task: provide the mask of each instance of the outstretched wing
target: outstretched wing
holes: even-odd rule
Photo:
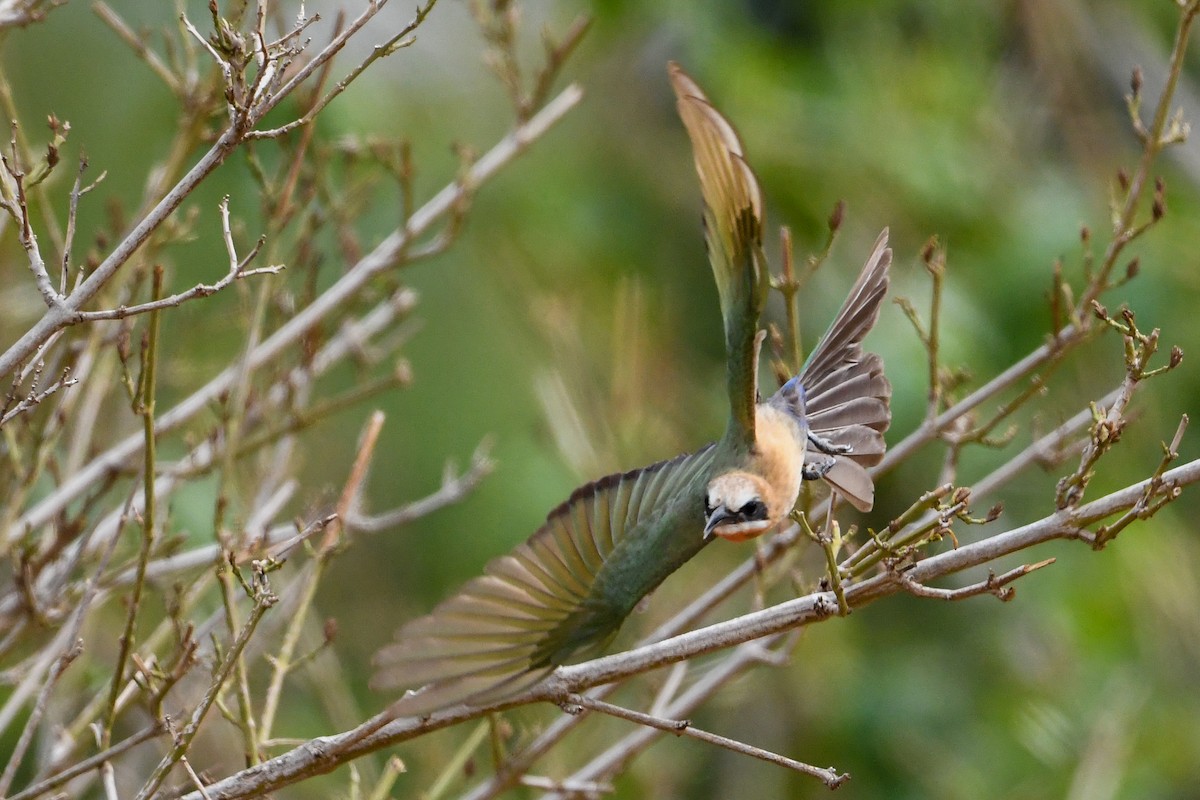
[[[606,645],[639,600],[703,545],[701,495],[713,460],[711,447],[638,470],[611,475],[577,489],[568,500],[550,513],[545,524],[522,545],[487,564],[483,575],[472,580],[428,615],[407,623],[397,631],[395,642],[379,650],[374,659],[373,689],[426,688],[405,694],[391,709],[398,715],[418,715],[461,702],[480,706],[528,688],[573,655]],[[671,535],[680,527],[691,527],[690,535]],[[646,544],[653,548],[655,558],[645,559]]]
[[[849,453],[833,456],[834,464],[822,477],[858,509],[866,511],[873,506],[874,485],[865,468],[878,463],[886,452],[882,433],[889,427],[891,387],[883,372],[883,361],[877,354],[864,352],[861,341],[875,324],[887,289],[892,253],[887,245],[889,232],[885,229],[878,238],[872,251],[841,309],[797,376],[789,380],[769,401],[786,407],[806,421],[809,431],[839,448],[850,447]],[[806,461],[813,462],[826,460],[829,456],[809,446]]]
[[[730,430],[726,437],[738,448],[748,451],[754,444],[755,407],[757,399],[757,350],[755,338],[769,286],[769,275],[761,249],[763,222],[763,199],[756,178],[744,159],[743,146],[733,126],[713,107],[697,84],[673,61],[668,68],[679,113],[691,141],[703,198],[706,244],[719,295],[727,349],[727,378],[731,412]]]

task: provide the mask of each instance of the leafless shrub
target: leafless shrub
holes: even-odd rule
[[[1082,236],[1090,267],[1082,286],[1055,275],[1052,329],[1043,345],[970,391],[941,355],[944,252],[932,240],[923,253],[932,291],[927,306],[901,301],[928,356],[928,406],[924,422],[895,442],[875,474],[882,476],[931,444],[945,449],[941,481],[883,528],[853,534],[840,528],[827,498],[809,498],[802,517],[631,650],[563,668],[519,697],[488,708],[453,708],[419,720],[375,716],[341,733],[293,740],[275,731],[287,677],[335,639],[327,628],[315,652],[306,645],[316,587],[349,536],[399,526],[463,498],[493,466],[483,445],[464,473],[448,472],[438,492],[387,513],[368,515],[357,503],[384,418],[371,415],[334,508],[289,521],[278,517],[302,489],[289,465],[299,432],[344,407],[406,384],[414,367],[396,356],[403,339],[389,334],[417,303],[396,273],[453,245],[474,193],[550,128],[581,96],[574,85],[553,95],[555,77],[588,25],[582,21],[547,42],[544,61],[528,76],[516,58],[517,6],[502,2],[474,8],[516,119],[512,131],[477,159],[466,155],[441,192],[418,201],[409,148],[343,148],[339,154],[355,164],[381,165],[399,183],[403,216],[395,230],[371,246],[362,245],[345,216],[351,188],[323,167],[335,149],[317,135],[313,120],[362,72],[405,47],[434,8],[433,0],[352,68],[335,67],[334,58],[384,6],[366,2],[358,16],[339,19],[324,44],[310,42],[315,16],[284,23],[266,1],[197,23],[184,16],[170,49],[159,53],[102,2],[95,12],[161,80],[179,104],[180,125],[166,161],[153,167],[141,206],[81,255],[76,213],[104,187],[82,159],[65,197],[48,185],[71,127],[51,117],[49,143],[36,147],[18,127],[0,159],[0,223],[13,231],[43,310],[0,354],[0,371],[9,385],[0,418],[5,458],[2,549],[13,570],[0,585],[0,677],[12,687],[0,709],[0,734],[16,736],[0,776],[0,795],[25,799],[62,793],[146,798],[190,791],[193,798],[251,798],[332,770],[369,752],[462,722],[526,703],[551,701],[567,712],[501,762],[467,797],[484,800],[521,783],[560,796],[593,796],[662,733],[685,734],[812,775],[833,788],[848,777],[691,727],[686,716],[746,669],[786,660],[802,627],[900,593],[953,601],[985,593],[1008,600],[1015,580],[1050,563],[1044,559],[950,590],[929,583],[1053,539],[1072,539],[1100,550],[1132,522],[1152,516],[1200,477],[1200,461],[1174,466],[1187,418],[1169,435],[1160,465],[1140,483],[1096,497],[1091,480],[1129,428],[1129,402],[1144,383],[1181,364],[1178,348],[1161,355],[1158,330],[1145,331],[1130,309],[1109,310],[1100,303],[1139,271],[1126,248],[1157,225],[1167,212],[1166,188],[1153,172],[1159,152],[1188,134],[1170,106],[1199,2],[1183,3],[1165,91],[1147,117],[1135,71],[1128,103],[1143,156],[1114,182],[1111,231]],[[973,484],[960,485],[958,464],[965,449],[1007,443],[1014,412],[1037,400],[1054,371],[1105,328],[1119,334],[1125,374],[1120,384]],[[252,308],[242,347],[215,376],[165,408],[158,396],[163,316],[228,290],[243,292]],[[780,578],[768,568],[807,538],[826,551],[828,574],[798,598],[693,631],[698,621],[739,587]],[[252,198],[229,197],[220,203],[220,230],[199,229],[185,210],[193,191],[237,151],[255,164],[264,228],[246,236],[230,218]],[[969,526],[1002,520],[1000,507],[974,510],[1030,465],[1075,464],[1057,485],[1055,507],[1028,525],[971,536]],[[633,722],[630,732],[584,758],[573,774],[555,781],[530,772],[591,711]],[[788,234],[776,285],[789,308],[788,327],[771,338],[780,375],[795,369],[800,353],[795,314],[799,286],[828,253],[828,246],[797,271]],[[207,282],[175,288],[165,262],[174,243],[191,236],[221,237],[227,257]],[[168,507],[182,486],[214,480],[212,535],[203,544],[181,534]],[[237,730],[242,767],[215,774],[192,758],[195,739],[216,714]],[[46,713],[63,674],[85,666],[101,679],[91,700],[71,703],[73,716],[52,729]],[[605,699],[617,685],[664,665],[675,665],[646,712],[621,708]],[[328,286],[314,280],[323,256],[312,243],[317,231],[332,231],[345,267]],[[0,26],[32,23],[55,3],[0,3]],[[363,375],[353,390],[331,395],[321,378],[346,363]],[[138,420],[139,431],[108,442],[101,416],[119,413]],[[366,792],[383,798],[404,765],[393,759]],[[700,678],[685,682],[689,658],[721,652]],[[103,646],[82,647],[87,624],[101,627]],[[292,108],[293,120],[264,128],[269,111]],[[282,585],[276,570],[287,559],[300,564]],[[842,224],[840,206],[829,220],[830,244]],[[459,753],[473,750],[488,730],[482,725]],[[956,545],[928,555],[929,544],[945,539]]]

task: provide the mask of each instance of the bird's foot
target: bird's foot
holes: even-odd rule
[[[807,431],[807,438],[817,450],[828,455],[843,455],[851,453],[854,448],[848,444],[838,444],[811,431]]]
[[[820,461],[804,463],[801,470],[801,476],[803,480],[816,480],[822,478],[832,469],[836,462],[835,458],[830,456]]]

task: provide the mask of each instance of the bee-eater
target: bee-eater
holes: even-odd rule
[[[641,599],[715,538],[741,540],[769,532],[790,515],[803,480],[822,478],[859,510],[872,508],[874,485],[865,469],[882,459],[891,390],[878,355],[864,352],[860,342],[875,323],[887,286],[891,254],[883,231],[846,301],[798,374],[763,403],[758,396],[759,319],[769,290],[768,266],[762,250],[763,200],[735,130],[676,63],[668,66],[678,110],[691,141],[701,187],[706,245],[718,290],[727,350],[727,383],[731,412],[723,437],[697,451],[639,469],[607,476],[578,488],[523,545],[489,563],[484,572],[428,614],[400,627],[395,642],[378,651],[372,683],[376,688],[425,687],[405,694],[391,709],[397,715],[421,715],[452,704],[486,705],[532,686],[560,664],[602,650]]]

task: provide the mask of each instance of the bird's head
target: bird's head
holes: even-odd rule
[[[761,477],[744,471],[736,471],[717,476],[708,485],[705,497],[705,520],[704,538],[708,539],[715,535],[734,541],[740,541],[758,536],[770,530],[778,521],[771,504],[772,496],[769,484]]]

